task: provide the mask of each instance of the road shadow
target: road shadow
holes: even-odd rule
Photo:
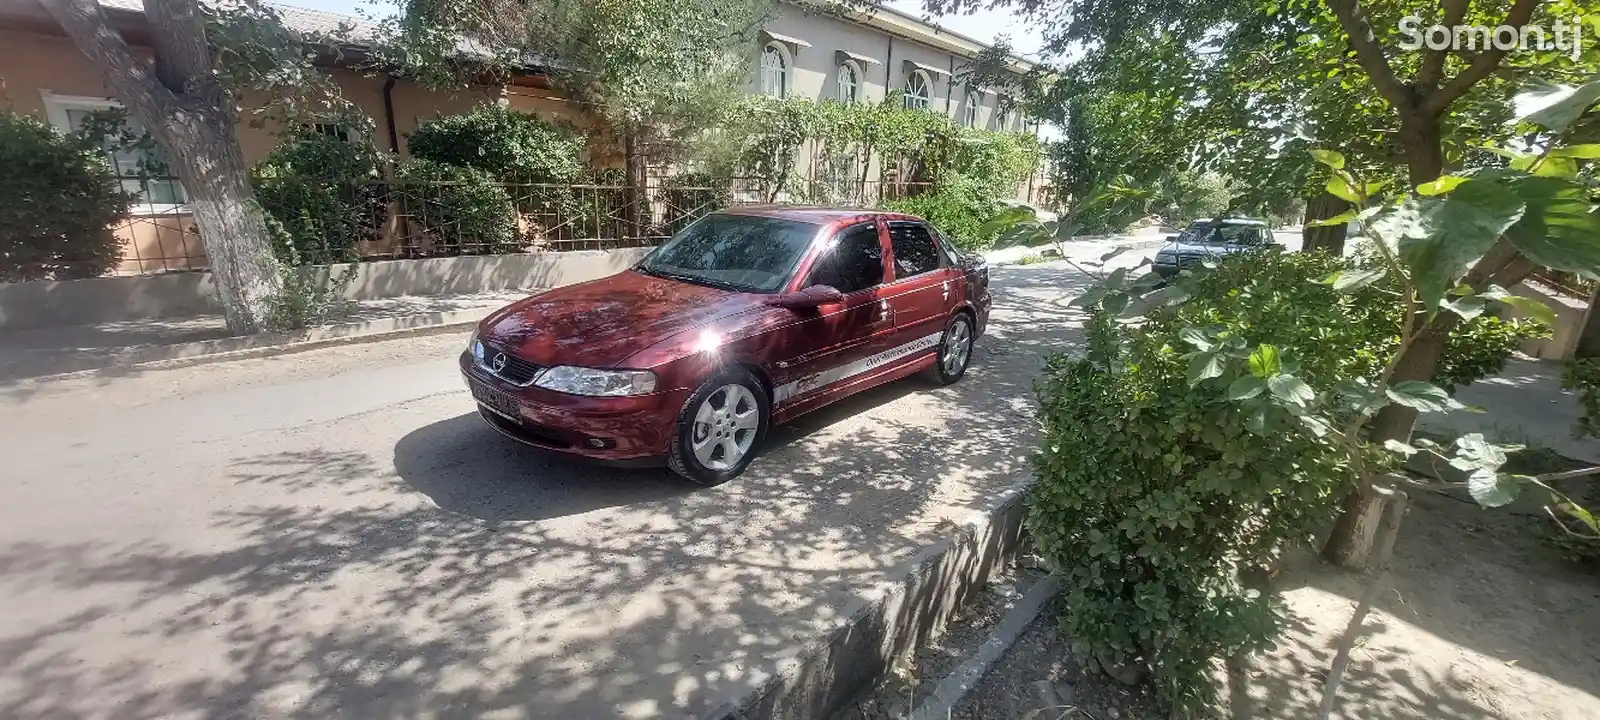
[[[671,499],[701,488],[663,468],[637,469],[605,468],[573,458],[527,446],[496,433],[475,411],[418,428],[404,436],[394,447],[393,468],[404,482],[430,498],[440,509],[490,521],[535,521],[584,513],[600,509]]]

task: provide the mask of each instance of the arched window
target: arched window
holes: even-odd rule
[[[779,43],[774,42],[765,46],[761,57],[760,84],[761,92],[772,97],[779,98],[786,97],[790,90],[790,79],[789,74],[790,64],[787,50]]]
[[[974,92],[968,92],[965,97],[964,104],[962,111],[962,125],[969,128],[973,128],[977,126],[977,122],[980,103],[980,96]]]
[[[906,76],[903,99],[903,107],[909,109],[926,109],[929,105],[932,85],[926,73],[917,70]]]
[[[860,83],[861,74],[859,69],[853,62],[845,61],[838,66],[836,77],[838,88],[837,98],[841,103],[850,104],[860,101],[861,81]]]

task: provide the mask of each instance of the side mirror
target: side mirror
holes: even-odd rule
[[[775,295],[768,300],[768,304],[793,309],[811,309],[822,305],[842,302],[843,294],[835,288],[825,285],[814,285],[792,293],[786,293]]]

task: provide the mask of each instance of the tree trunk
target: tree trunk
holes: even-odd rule
[[[1322,552],[1324,560],[1346,567],[1364,569],[1372,552],[1376,529],[1383,515],[1386,501],[1382,497],[1359,488],[1345,500],[1340,514]],[[1413,187],[1437,179],[1443,172],[1444,163],[1440,127],[1437,119],[1402,109],[1401,114],[1401,139],[1408,167],[1408,179]],[[1458,318],[1452,313],[1440,313],[1400,357],[1389,380],[1390,384],[1408,380],[1431,382],[1450,331]],[[1368,441],[1379,443],[1391,439],[1408,443],[1417,415],[1417,410],[1397,404],[1390,404],[1379,411],[1368,427]],[[1425,315],[1418,320],[1426,322]]]
[[[1582,358],[1593,358],[1600,357],[1600,287],[1590,294],[1588,309],[1585,315],[1583,328],[1580,333],[1575,352],[1575,357]]]
[[[1309,227],[1312,221],[1334,217],[1350,209],[1350,204],[1332,193],[1324,192],[1307,200],[1306,209],[1307,226],[1303,231],[1303,251],[1308,252],[1322,250],[1336,256],[1343,255],[1348,224],[1320,227]]]
[[[218,81],[196,0],[144,0],[156,57],[154,67],[134,56],[119,33],[112,29],[96,0],[43,0],[43,5],[79,49],[97,66],[135,119],[150,132],[172,160],[189,199],[210,263],[214,282],[229,330],[242,335],[260,331],[281,284],[271,262],[271,250],[264,220],[254,206],[247,168],[237,141],[231,98]]]
[[[1436,180],[1444,171],[1441,125],[1436,117],[1428,117],[1418,112],[1403,112],[1401,116],[1400,140],[1407,165],[1408,178],[1412,187]]]
[[[224,114],[201,111],[178,111],[169,121],[178,140],[169,152],[174,159],[206,251],[217,293],[230,331],[241,334],[255,333],[265,328],[274,300],[283,289],[273,263],[267,227],[249,184],[247,166],[234,134],[233,119]]]
[[[626,220],[629,234],[637,239],[646,235],[644,219],[647,204],[645,170],[645,159],[640,151],[635,133],[629,131],[624,138],[624,149],[627,180],[626,193]]]

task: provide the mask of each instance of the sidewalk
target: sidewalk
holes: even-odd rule
[[[228,334],[221,315],[176,319],[110,323],[16,331],[0,331],[0,383],[149,363],[169,365],[193,364],[218,359],[290,352],[350,341],[356,338],[405,334],[473,324],[494,309],[531,294],[537,290],[514,290],[462,295],[401,297],[357,302],[319,326],[292,332],[279,332],[240,337]]]

